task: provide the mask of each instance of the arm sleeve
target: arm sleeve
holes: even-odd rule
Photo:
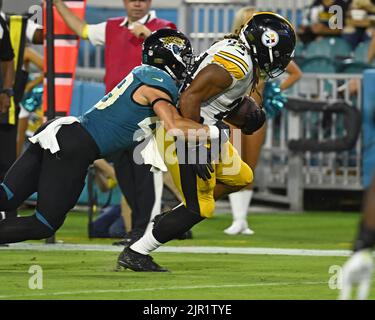
[[[103,46],[105,43],[105,38],[106,26],[107,22],[103,22],[98,24],[87,25],[87,37],[91,43],[95,46]]]
[[[13,59],[14,57],[14,53],[11,45],[9,33],[8,29],[5,22],[1,17],[0,19],[0,60],[5,61],[9,61]]]
[[[239,80],[244,78],[251,72],[249,63],[244,55],[243,55],[233,47],[229,46],[226,46],[216,53],[213,57],[212,62],[218,64],[228,71],[234,79]]]

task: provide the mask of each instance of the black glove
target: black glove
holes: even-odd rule
[[[250,135],[252,134],[261,128],[264,124],[266,120],[266,115],[262,108],[258,107],[255,110],[246,114],[246,118],[245,123],[241,128],[242,133],[246,135]]]
[[[214,168],[212,162],[211,152],[211,148],[207,145],[199,144],[193,147],[189,146],[187,152],[188,162],[193,168],[194,173],[200,178],[206,181],[210,179],[212,175],[210,174],[214,172]]]

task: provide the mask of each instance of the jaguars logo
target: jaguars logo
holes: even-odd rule
[[[169,36],[169,37],[160,38],[160,41],[162,41],[165,47],[172,51],[173,53],[178,54],[182,52],[185,48],[186,46],[186,42],[184,39],[177,37],[173,36]]]

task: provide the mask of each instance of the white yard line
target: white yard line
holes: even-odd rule
[[[306,249],[293,249],[271,248],[252,248],[230,247],[201,247],[197,246],[193,247],[183,247],[165,246],[159,248],[156,252],[179,253],[194,253],[217,254],[236,254],[259,255],[276,255],[299,256],[316,256],[339,257],[346,257],[350,255],[352,251],[346,250],[328,250]],[[119,252],[123,250],[123,246],[101,245],[79,244],[40,244],[21,243],[17,244],[13,244],[8,247],[0,247],[0,250],[24,250],[47,251],[96,251]]]
[[[132,289],[98,290],[73,291],[41,293],[22,294],[18,295],[17,294],[11,295],[0,295],[0,299],[20,298],[27,297],[42,297],[65,296],[73,295],[90,294],[120,293],[148,292],[161,291],[179,290],[178,291],[184,290],[207,289],[221,289],[230,288],[253,287],[282,286],[316,285],[323,284],[327,284],[327,282],[286,282],[266,283],[262,282],[260,283],[238,284],[212,285],[192,286],[178,286],[166,287],[144,288]]]

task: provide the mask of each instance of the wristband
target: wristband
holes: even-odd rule
[[[85,24],[82,30],[82,39],[87,40],[89,39],[88,28],[88,24]]]
[[[208,125],[210,138],[211,140],[215,139],[219,139],[220,135],[220,131],[218,127],[214,125],[213,126],[209,126]]]

